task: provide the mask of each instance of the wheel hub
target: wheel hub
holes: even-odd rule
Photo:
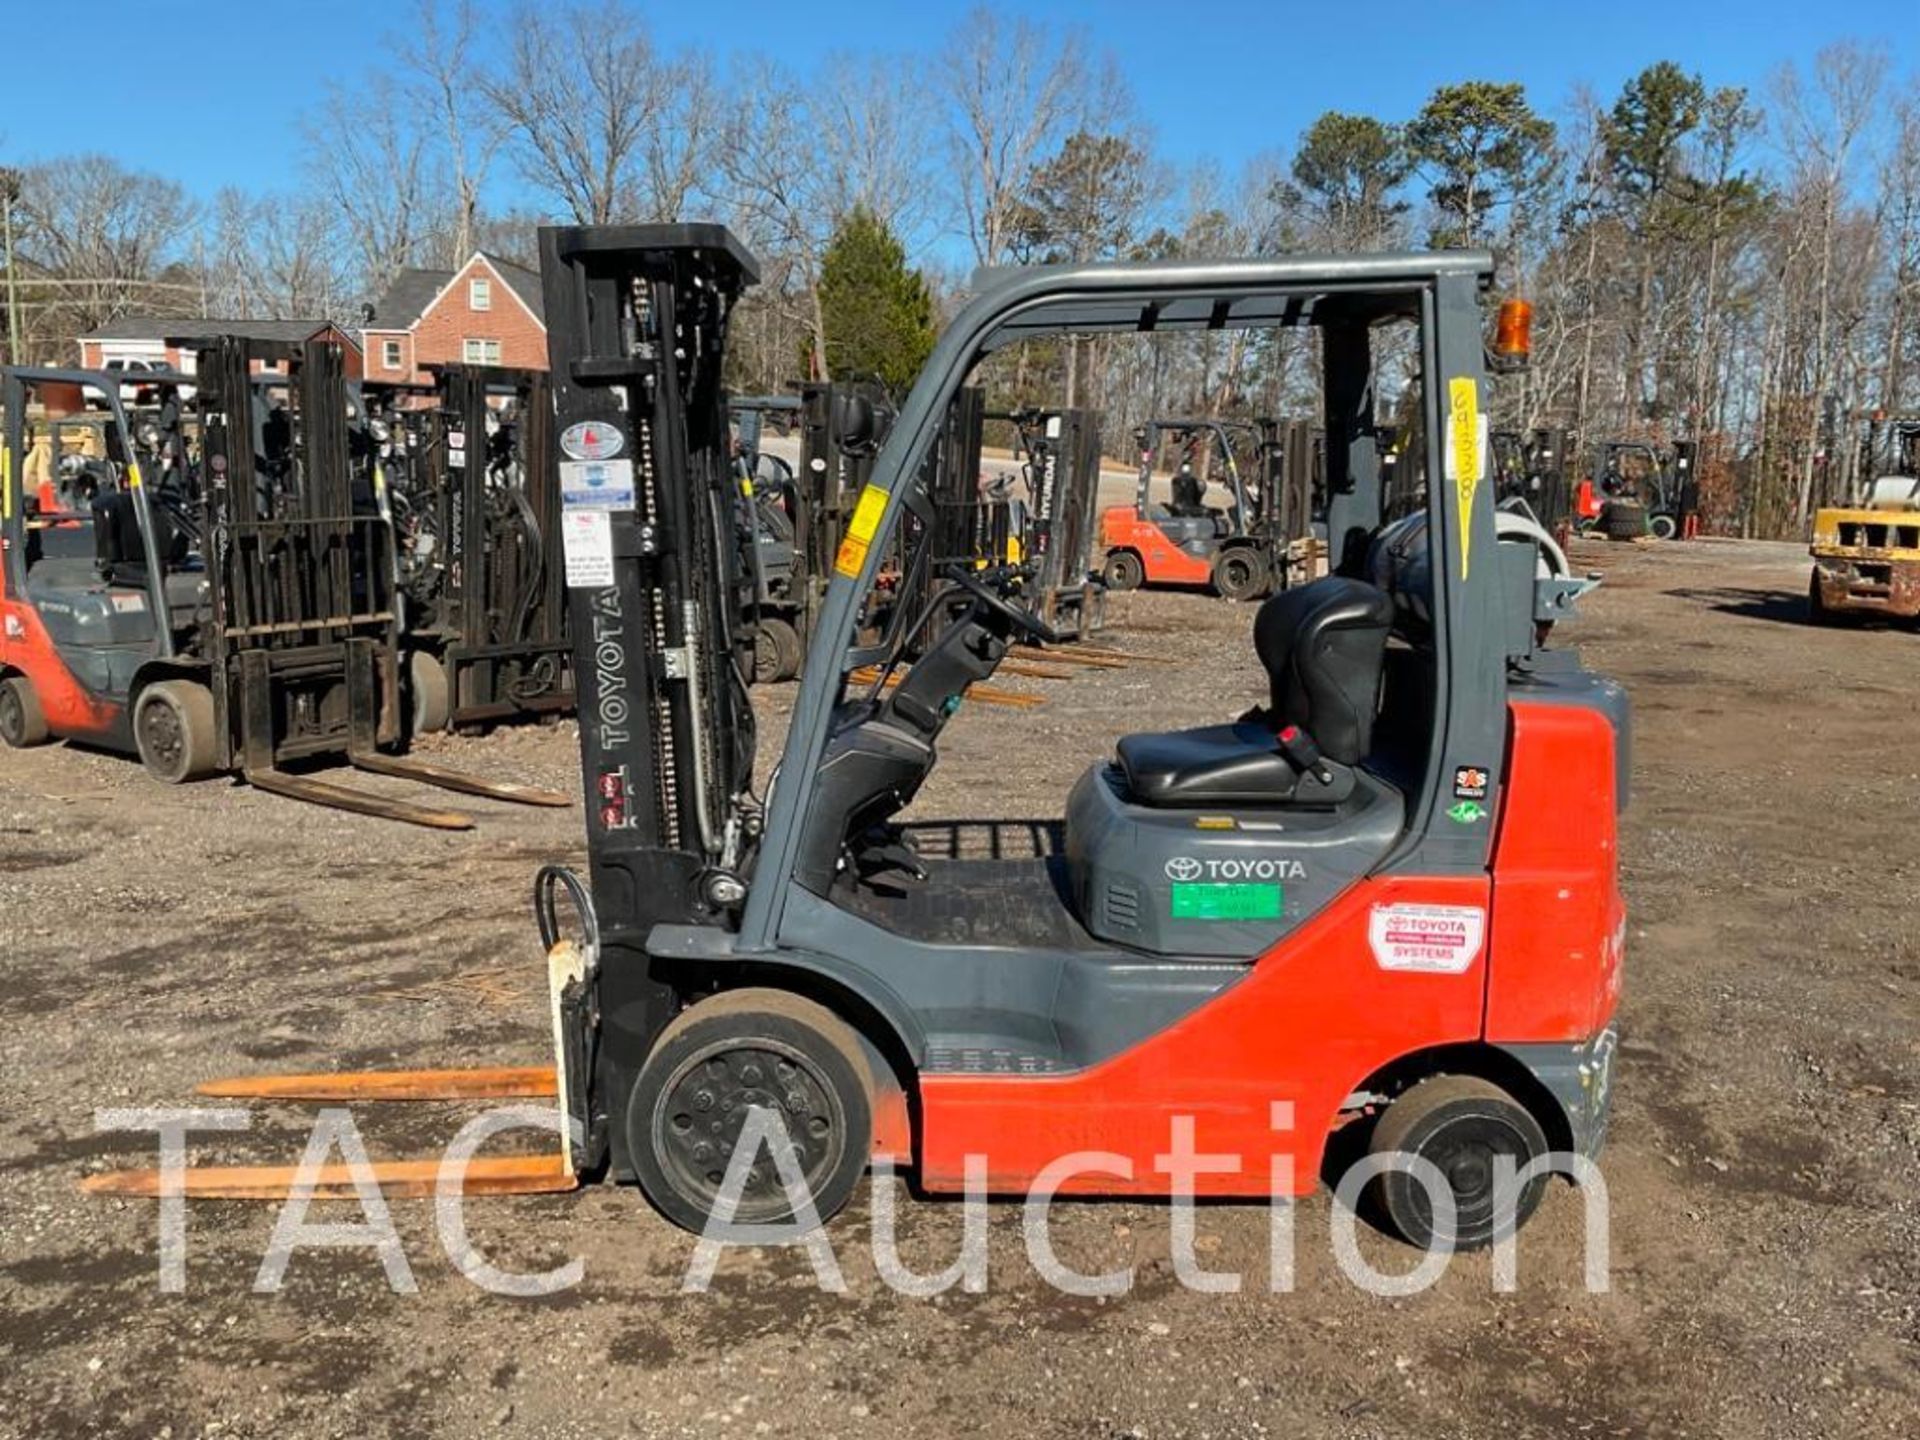
[[[154,703],[148,706],[142,714],[142,730],[150,751],[156,758],[169,765],[177,761],[182,752],[183,742],[179,718],[167,704]]]
[[[837,1164],[844,1142],[844,1121],[830,1092],[797,1056],[771,1040],[747,1045],[727,1045],[690,1058],[664,1091],[655,1116],[657,1151],[672,1182],[685,1193],[708,1203],[717,1195],[750,1114],[757,1109],[778,1116],[773,1137],[760,1145],[747,1176],[735,1218],[746,1221],[787,1210],[787,1196],[769,1146],[784,1145],[810,1190],[816,1190]]]

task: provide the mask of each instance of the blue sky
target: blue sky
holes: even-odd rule
[[[1196,3],[1192,0],[1034,0],[999,7],[1050,24],[1081,25],[1114,50],[1166,158],[1180,165],[1212,157],[1229,171],[1259,151],[1288,146],[1313,117],[1329,108],[1405,118],[1438,83],[1468,78],[1521,79],[1541,109],[1555,113],[1581,81],[1610,97],[1627,77],[1654,60],[1668,57],[1701,71],[1710,85],[1744,84],[1760,91],[1775,67],[1841,37],[1886,41],[1909,81],[1914,73],[1916,0],[1745,0],[1611,0],[1570,4],[1560,0],[1285,0]],[[0,163],[21,163],[92,149],[179,179],[203,197],[230,183],[262,192],[288,188],[297,176],[300,118],[331,80],[350,82],[378,57],[382,42],[412,11],[404,0],[292,4],[268,0],[198,0],[157,23],[152,6],[110,2],[127,20],[113,43],[82,43],[77,62],[72,12],[59,6],[11,0],[0,34],[8,61],[0,111]],[[639,0],[664,44],[773,51],[803,68],[825,50],[932,51],[969,5],[939,0],[732,1],[720,6]]]

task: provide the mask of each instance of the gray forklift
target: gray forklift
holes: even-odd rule
[[[0,436],[0,740],[17,747],[61,737],[138,755],[150,775],[173,784],[236,771],[255,787],[304,801],[434,828],[470,829],[471,815],[317,778],[306,762],[337,757],[357,768],[486,798],[556,807],[571,803],[556,792],[476,777],[402,756],[401,649],[392,522],[379,501],[377,475],[354,459],[355,431],[340,347],[317,341],[294,347],[224,336],[197,338],[196,374],[166,379],[191,386],[197,465],[186,466],[184,451],[129,424],[117,375],[12,368],[0,373],[6,432]],[[102,452],[53,455],[46,478],[29,474],[37,448],[28,441],[35,415],[55,430],[85,416],[98,423]],[[183,463],[143,471],[142,455],[174,454]]]

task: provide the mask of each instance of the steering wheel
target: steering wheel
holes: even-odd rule
[[[1008,622],[1015,630],[1040,643],[1059,643],[1065,638],[1032,611],[1012,604],[1004,595],[982,583],[980,573],[956,562],[944,567],[946,575],[965,591]]]

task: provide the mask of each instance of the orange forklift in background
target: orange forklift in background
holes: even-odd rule
[[[1286,585],[1290,542],[1306,536],[1308,498],[1303,485],[1288,484],[1289,459],[1305,476],[1306,456],[1291,457],[1283,435],[1301,428],[1266,419],[1249,421],[1207,418],[1152,419],[1135,432],[1141,463],[1133,505],[1108,507],[1101,515],[1101,539],[1106,555],[1101,578],[1110,590],[1130,590],[1145,585],[1205,586],[1223,598],[1249,601]],[[1155,494],[1156,470],[1163,441],[1176,446],[1179,459],[1162,498]],[[1255,473],[1244,472],[1234,446],[1237,437],[1250,441]],[[1225,487],[1224,505],[1208,503],[1210,480]]]

